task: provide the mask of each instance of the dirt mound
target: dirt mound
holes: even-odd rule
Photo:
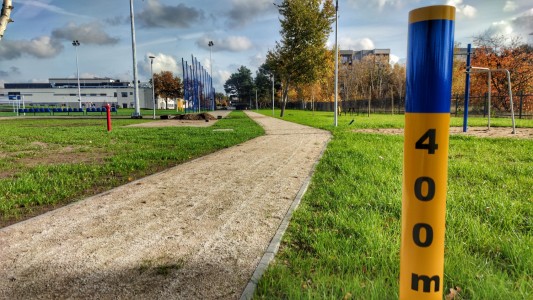
[[[217,118],[212,115],[208,113],[200,113],[198,114],[187,114],[169,115],[161,116],[161,119],[169,119],[188,120],[217,120]]]

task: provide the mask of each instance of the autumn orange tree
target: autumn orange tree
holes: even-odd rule
[[[161,71],[161,72],[153,75],[154,79],[154,91],[156,98],[160,97],[165,99],[166,107],[168,107],[168,99],[182,98],[182,83],[180,77],[174,76],[172,72],[168,71]]]
[[[480,35],[474,38],[474,44],[476,47],[472,60],[472,66],[494,69],[505,69],[509,70],[511,77],[511,82],[513,95],[517,95],[520,93],[529,94],[533,93],[533,48],[529,45],[522,43],[520,38],[516,37],[509,37],[502,35],[494,36],[484,35]],[[508,96],[508,86],[506,72],[494,72],[491,79],[492,103],[493,108],[503,111],[510,111],[510,100]],[[487,74],[477,74],[472,76],[471,85],[471,95],[483,95],[488,92],[487,81]],[[524,109],[531,110],[532,103],[526,103]]]

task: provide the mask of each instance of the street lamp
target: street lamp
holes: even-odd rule
[[[153,61],[155,57],[156,56],[149,56],[151,63],[151,71],[152,87],[153,105],[153,118],[155,121],[156,117],[156,107],[155,90],[155,84],[153,74]]]
[[[79,70],[78,57],[78,53],[77,49],[80,45],[80,43],[78,40],[74,40],[72,43],[72,44],[75,48],[76,52],[76,58],[77,76],[78,92],[78,96],[79,108],[81,108],[81,92],[80,83]]]
[[[209,41],[208,44],[210,51],[210,75],[212,79],[213,74],[212,73],[212,48],[210,47],[214,46],[214,45],[213,41]],[[210,95],[211,95],[210,99],[212,102],[213,107],[215,108],[214,101],[213,89],[212,85],[212,81],[211,79]]]

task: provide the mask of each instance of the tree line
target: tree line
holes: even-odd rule
[[[332,102],[334,98],[334,49],[327,49],[326,42],[334,20],[335,8],[331,0],[285,0],[278,7],[281,26],[280,35],[282,40],[277,42],[274,48],[268,52],[266,62],[258,70],[254,80],[249,69],[243,66],[229,78],[225,86],[226,93],[238,96],[241,101],[254,96],[252,91],[257,90],[260,106],[268,106],[271,102],[269,79],[276,78],[275,89],[282,116],[287,102],[302,102],[306,108],[305,102]],[[401,64],[392,65],[381,57],[369,55],[360,60],[356,60],[351,64],[343,64],[339,66],[339,97],[341,101],[366,101],[390,99],[391,103],[405,100],[405,66]],[[492,69],[508,69],[511,75],[512,89],[514,95],[520,94],[533,95],[533,48],[516,37],[492,36],[486,33],[474,37],[475,50],[472,59],[472,66],[484,67]],[[507,111],[511,108],[507,91],[507,80],[504,72],[495,72],[491,79],[492,93],[494,97],[493,108],[502,111]],[[452,87],[454,95],[464,95],[466,64],[465,57],[456,56],[454,60],[454,71]],[[486,74],[477,74],[472,76],[471,85],[471,95],[485,95],[488,91]],[[523,103],[526,111],[533,111],[533,96]],[[472,104],[479,105],[481,100],[479,96]]]
[[[265,63],[259,67],[254,76],[248,67],[242,66],[225,81],[224,88],[227,96],[237,97],[239,102],[254,103],[257,96],[259,107],[270,107],[272,103],[272,85],[274,85],[276,105],[280,107],[282,117],[288,102],[302,102],[302,107],[309,107],[306,103],[323,102],[332,102],[334,98],[334,66],[335,50],[327,47],[327,40],[332,31],[332,25],[335,19],[335,6],[332,0],[285,0],[278,5],[281,27],[280,34],[281,40],[276,42],[274,48],[268,51]],[[399,103],[405,99],[405,66],[401,64],[390,64],[388,60],[378,56],[370,55],[349,64],[340,64],[339,69],[339,101],[367,101],[389,99],[391,103]],[[472,59],[472,65],[494,69],[508,69],[511,74],[513,94],[523,93],[527,95],[533,94],[533,50],[531,46],[523,43],[518,38],[481,34],[473,39],[475,49]],[[508,111],[510,106],[505,73],[499,72],[492,75],[492,93],[495,97],[492,105],[495,110]],[[456,56],[454,60],[454,68],[452,90],[454,95],[464,95],[464,88],[466,65],[464,57]],[[488,91],[486,74],[474,74],[471,81],[471,95],[485,95]],[[173,97],[172,88],[158,88],[158,81],[171,76],[156,77],[156,94],[162,97]],[[523,105],[526,111],[533,111],[533,96]],[[217,93],[217,100],[222,99],[223,95]],[[181,89],[177,95],[181,96]]]

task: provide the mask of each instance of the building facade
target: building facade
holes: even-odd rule
[[[69,78],[50,78],[48,83],[5,83],[3,89],[0,89],[0,98],[4,98],[15,99],[23,101],[26,106],[78,107],[90,107],[94,106],[99,107],[108,104],[116,107],[125,108],[133,108],[135,104],[134,93],[134,86],[130,83],[108,78],[80,78],[80,89],[78,93],[78,80]],[[139,104],[140,108],[153,108],[154,104],[152,100],[152,88],[147,84],[140,84],[139,89]]]
[[[389,62],[390,58],[390,49],[375,49],[371,50],[339,50],[340,59],[341,64],[346,65],[351,65],[355,61],[360,61],[367,56],[372,55],[379,60]]]

